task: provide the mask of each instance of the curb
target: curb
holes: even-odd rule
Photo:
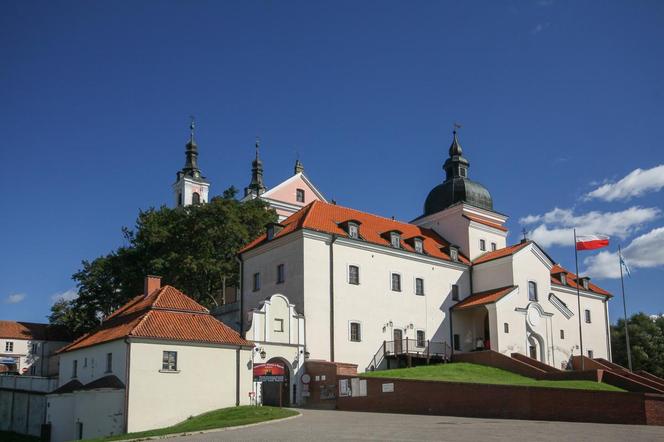
[[[281,422],[301,417],[302,413],[298,410],[284,407],[284,408],[295,411],[299,414],[287,417],[248,424],[228,427],[181,433],[174,433],[158,436],[151,436],[129,439],[118,440],[114,442],[133,442],[151,440],[157,440],[194,435],[230,431],[240,429],[253,427],[272,423]]]

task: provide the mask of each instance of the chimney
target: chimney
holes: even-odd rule
[[[161,287],[161,276],[147,275],[144,281],[144,296],[147,296],[153,292]]]

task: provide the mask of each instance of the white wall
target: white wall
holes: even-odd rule
[[[18,359],[18,364],[17,369],[20,374],[39,376],[46,376],[50,375],[49,368],[49,357],[58,349],[68,344],[68,342],[54,341],[32,340],[5,338],[0,339],[0,357],[9,357]],[[7,342],[13,343],[13,351],[9,352],[5,351]],[[33,352],[33,346],[35,347]]]
[[[124,429],[124,406],[125,390],[103,390],[83,391],[59,395],[48,395],[47,422],[52,423],[51,442],[60,442],[78,439],[77,430],[77,422],[82,423],[83,433],[83,439],[89,439],[112,435],[122,434]]]
[[[73,363],[74,359],[78,361],[78,381],[84,384],[108,375],[114,375],[126,384],[126,344],[123,339],[117,340],[76,350],[65,352],[60,354],[59,387],[73,379],[72,375]],[[106,372],[106,355],[112,352],[112,372]]]
[[[132,341],[130,347],[130,368],[128,418],[128,431],[133,432],[170,426],[186,419],[190,416],[221,408],[235,406],[236,402],[236,349],[216,346],[190,345],[157,341]],[[252,381],[251,364],[251,349],[240,350],[239,361],[240,387],[240,405],[248,404]],[[162,372],[163,351],[177,351],[177,372]]]

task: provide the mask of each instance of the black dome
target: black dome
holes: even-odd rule
[[[424,215],[429,215],[443,210],[453,205],[458,202],[463,202],[487,210],[493,210],[493,205],[492,198],[488,190],[481,184],[464,177],[456,177],[445,181],[432,189],[425,201],[424,210]]]
[[[463,156],[463,151],[459,143],[456,130],[453,133],[453,140],[449,150],[449,156],[442,167],[446,173],[446,178],[443,183],[435,187],[429,194],[425,202],[424,209],[424,216],[429,215],[443,210],[459,202],[464,202],[479,208],[493,211],[493,204],[491,196],[489,192],[483,185],[468,178],[468,172],[470,165],[469,161]]]

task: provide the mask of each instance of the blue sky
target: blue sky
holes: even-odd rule
[[[122,244],[121,226],[132,226],[139,209],[172,203],[171,188],[177,170],[183,166],[189,114],[197,117],[201,167],[212,183],[213,195],[232,185],[241,188],[248,184],[254,137],[260,135],[268,187],[290,176],[297,150],[309,176],[326,195],[344,205],[403,220],[419,216],[428,191],[444,179],[441,167],[451,140],[452,122],[461,122],[460,141],[471,163],[470,176],[490,188],[496,210],[509,215],[510,242],[517,242],[524,225],[556,260],[573,269],[570,229],[574,226],[613,236],[610,251],[582,254],[582,269],[592,270],[593,281],[619,295],[615,245],[623,244],[634,275],[627,282],[629,311],[662,312],[664,257],[664,146],[664,4],[656,1],[591,2],[535,1],[465,2],[233,2],[175,1],[110,2],[4,1],[0,17],[0,99],[2,215],[0,219],[0,319],[44,321],[55,296],[72,294],[72,276],[83,259],[92,259]],[[620,296],[609,303],[612,321],[622,314]]]

